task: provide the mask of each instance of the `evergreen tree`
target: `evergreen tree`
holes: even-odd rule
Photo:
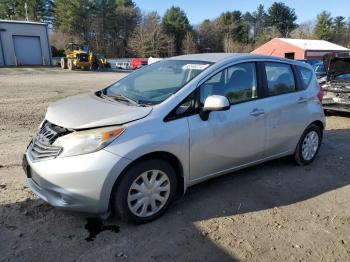
[[[256,39],[256,37],[263,33],[264,29],[266,26],[267,15],[265,11],[264,6],[261,4],[260,4],[255,12],[252,13],[255,22],[255,26],[254,35],[255,35],[254,39]]]
[[[342,16],[338,16],[334,18],[334,22],[332,26],[332,40],[336,43],[342,45],[347,44],[347,39],[346,35],[347,31],[345,19],[346,18]]]
[[[167,34],[170,36],[174,37],[175,41],[176,52],[179,54],[181,50],[181,46],[182,40],[184,37],[187,31],[191,30],[191,26],[190,25],[187,17],[184,11],[177,7],[172,6],[172,7],[165,12],[162,22]]]
[[[246,25],[247,25],[247,29],[251,38],[252,38],[254,42],[256,41],[257,37],[263,33],[265,28],[266,24],[267,15],[262,4],[260,4],[257,9],[257,10],[251,13],[247,12],[243,15],[243,19]]]
[[[111,37],[111,32],[113,28],[113,25],[116,21],[116,17],[117,15],[115,11],[116,5],[115,0],[91,0],[91,14],[93,19],[93,23],[91,25],[91,29],[93,33],[93,43],[94,49],[98,52],[105,52],[106,47],[106,43],[109,43],[114,40]]]
[[[295,13],[295,10],[289,7],[283,3],[281,2],[276,2],[272,4],[272,6],[268,9],[268,13],[267,20],[269,26],[273,26],[277,28],[280,33],[283,37],[289,37],[290,33],[297,27],[297,24],[294,22],[298,19]]]
[[[0,2],[0,19],[5,19],[10,20],[15,19],[16,9],[17,1],[9,0],[3,0],[1,1]]]
[[[44,22],[51,25],[54,23],[54,0],[45,0],[44,3],[44,9],[43,22]]]
[[[1,0],[0,5],[0,19],[21,20],[26,20],[26,12],[25,5],[27,5],[27,13],[29,21],[35,21],[40,22],[44,21],[45,12],[45,8],[46,0]]]
[[[135,5],[132,1],[124,0],[118,0],[115,11],[116,17],[114,21],[112,22],[113,26],[112,35],[114,40],[113,43],[114,47],[117,51],[117,55],[124,58],[127,54],[127,47],[128,41],[133,32],[135,28],[139,23],[141,19],[140,10]]]
[[[228,37],[233,39],[233,41],[237,42],[246,43],[248,40],[248,32],[243,20],[241,11],[233,11],[231,12],[226,12],[220,15],[220,16],[217,20],[219,30],[221,31],[222,37],[221,39],[225,38],[223,37]]]
[[[94,37],[95,33],[91,31],[93,18],[92,7],[92,2],[88,0],[77,0],[73,1],[67,0],[55,0],[55,16],[54,25],[55,29],[60,30],[63,32],[73,35],[79,38],[83,39],[84,42],[89,42],[92,37]]]
[[[315,28],[315,34],[318,39],[326,40],[330,40],[332,36],[332,28],[333,20],[330,13],[323,11],[317,16],[317,20]]]

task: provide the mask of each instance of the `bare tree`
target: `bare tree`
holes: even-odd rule
[[[197,52],[197,47],[194,41],[193,35],[189,30],[185,35],[185,36],[182,42],[182,50],[183,54],[192,54]]]
[[[219,31],[219,27],[217,23],[217,21],[213,21],[207,19],[207,20],[203,21],[196,29],[197,34],[198,38],[198,48],[200,52],[222,52],[223,50],[222,43],[221,39],[222,39],[221,33]]]
[[[168,36],[167,46],[167,50],[165,56],[171,57],[175,55],[176,53],[176,44],[175,46],[176,41],[174,37],[172,36]]]
[[[229,34],[226,34],[224,37],[223,42],[224,52],[229,53],[246,53],[251,52],[254,48],[252,44],[246,44],[235,41]]]
[[[316,24],[312,21],[308,21],[308,22],[301,23],[296,29],[292,31],[290,35],[292,38],[305,39],[313,39],[314,37],[314,33],[313,33],[315,25]]]
[[[168,37],[163,28],[161,24],[159,15],[155,12],[150,12],[152,13],[147,14],[141,23],[141,24],[136,27],[129,41],[128,46],[129,49],[134,55],[142,57],[147,57],[151,56],[156,57],[168,56],[170,51],[174,50],[172,39]]]

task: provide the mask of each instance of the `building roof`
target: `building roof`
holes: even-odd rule
[[[40,25],[42,25],[46,26],[46,24],[45,23],[37,22],[28,21],[22,20],[4,20],[0,19],[0,23],[9,23],[24,24]]]
[[[281,38],[277,38],[280,40],[287,43],[295,46],[304,50],[312,50],[339,51],[343,51],[348,50],[348,49],[342,46],[323,40],[309,40],[301,39]]]

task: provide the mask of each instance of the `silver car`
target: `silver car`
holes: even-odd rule
[[[23,161],[28,183],[33,192],[53,206],[68,209],[104,215],[113,210],[124,220],[139,223],[151,221],[163,213],[177,194],[184,194],[188,187],[208,179],[269,160],[293,154],[298,165],[310,164],[315,158],[321,144],[325,120],[319,97],[320,89],[311,66],[301,62],[258,55],[217,53],[179,56],[161,61],[140,69],[100,91],[66,98],[49,106],[44,120],[40,126],[39,131],[28,146]]]

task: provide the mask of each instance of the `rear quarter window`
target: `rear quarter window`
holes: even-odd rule
[[[303,86],[303,89],[306,89],[309,85],[313,77],[313,71],[309,69],[299,66],[297,66],[298,70],[300,74]]]

